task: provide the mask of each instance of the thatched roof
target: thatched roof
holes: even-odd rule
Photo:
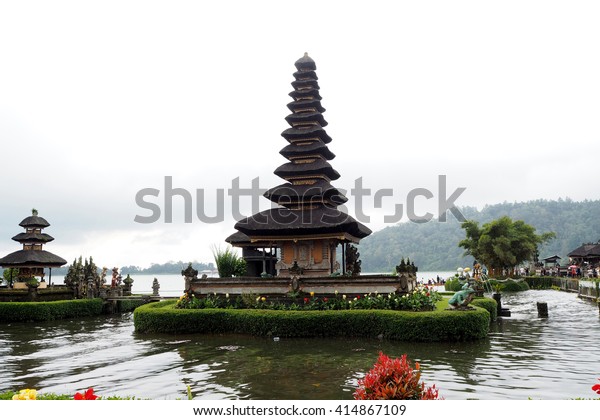
[[[283,156],[289,159],[297,156],[301,156],[311,154],[320,154],[324,159],[331,160],[335,158],[335,154],[333,154],[325,144],[320,140],[315,140],[309,144],[299,145],[295,143],[290,143],[278,152]]]
[[[574,250],[567,255],[570,257],[577,257],[581,258],[594,257],[600,257],[600,243],[587,243],[589,244],[584,244]]]
[[[18,234],[11,239],[21,243],[45,243],[53,241],[54,239],[53,237],[45,233],[22,233]]]
[[[291,162],[283,164],[274,171],[275,175],[285,179],[296,176],[325,175],[330,180],[335,180],[340,178],[340,174],[326,161],[322,159],[317,159],[313,162],[307,163],[293,163]]]
[[[316,70],[316,64],[314,60],[307,55],[309,54],[305,52],[303,56],[295,62],[295,67],[299,70]]]
[[[34,266],[55,267],[59,267],[66,264],[68,262],[60,257],[47,251],[41,250],[20,250],[7,255],[0,259],[0,266],[5,267],[23,267]]]
[[[241,232],[251,236],[287,237],[292,236],[300,237],[318,234],[347,233],[359,239],[363,238],[371,234],[371,230],[347,214],[335,208],[324,206],[317,206],[317,209],[293,210],[285,208],[274,208],[256,214],[248,218],[240,220],[234,227]]]
[[[265,192],[264,196],[270,200],[281,205],[291,204],[301,202],[318,202],[329,201],[338,205],[343,204],[349,200],[336,188],[326,181],[319,181],[312,185],[293,185],[290,183],[284,183]]]
[[[37,211],[31,216],[27,217],[20,222],[19,226],[26,228],[44,228],[50,226],[50,224],[43,218],[37,215]]]
[[[322,140],[325,144],[330,143],[332,139],[321,126],[314,125],[304,128],[298,128],[292,127],[285,130],[280,134],[287,140],[290,141],[317,137]]]

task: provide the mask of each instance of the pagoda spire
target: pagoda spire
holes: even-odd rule
[[[235,225],[237,232],[227,238],[227,243],[244,248],[243,255],[252,272],[262,272],[266,266],[265,248],[269,248],[269,256],[275,255],[272,250],[279,249],[279,260],[274,264],[278,276],[286,276],[301,272],[305,275],[315,276],[332,274],[340,268],[336,258],[336,249],[340,244],[357,243],[370,234],[371,230],[338,208],[348,199],[330,183],[341,176],[328,162],[336,157],[327,146],[332,140],[325,130],[327,123],[323,115],[326,109],[322,106],[315,61],[305,53],[295,64],[293,91],[289,93],[293,100],[287,106],[291,112],[285,119],[290,127],[280,133],[287,143],[279,153],[288,160],[273,172],[283,179],[284,183],[266,191],[264,196],[279,205],[238,221]],[[255,265],[262,247],[262,268]]]
[[[337,189],[331,185],[330,181],[338,179],[340,175],[328,162],[336,157],[329,149],[327,145],[331,140],[324,128],[328,124],[323,115],[325,109],[321,103],[315,62],[306,54],[294,63],[297,70],[293,75],[295,79],[292,83],[293,91],[289,94],[294,100],[287,105],[291,112],[285,119],[291,127],[281,134],[289,143],[280,152],[289,162],[278,167],[274,173],[288,182],[266,191],[265,196],[272,201],[287,208],[298,209],[306,206],[323,205],[335,207],[346,202],[347,198]]]

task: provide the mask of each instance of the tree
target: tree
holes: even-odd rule
[[[540,235],[536,234],[533,226],[527,224],[521,220],[513,221],[509,216],[504,216],[481,226],[473,220],[464,221],[461,225],[467,237],[459,242],[459,246],[465,249],[464,255],[470,255],[488,268],[494,276],[498,274],[500,270],[513,267],[535,258],[539,245],[555,237],[555,232],[547,232]]]
[[[19,269],[17,268],[8,268],[3,271],[3,280],[10,286],[12,286],[12,282],[13,282],[18,279],[19,273]]]

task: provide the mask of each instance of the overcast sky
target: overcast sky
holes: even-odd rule
[[[366,189],[393,189],[394,197],[384,198],[382,209],[374,209],[372,196],[364,199],[371,230],[385,228],[384,215],[394,214],[394,204],[406,204],[410,189],[430,188],[434,199],[417,198],[417,212],[437,212],[438,175],[447,175],[447,196],[460,186],[467,189],[454,203],[472,206],[544,198],[599,199],[600,125],[600,4],[596,1],[302,1],[0,1],[0,139],[1,143],[0,254],[5,255],[20,248],[10,238],[22,230],[17,224],[35,207],[52,225],[45,231],[56,238],[44,248],[69,260],[92,255],[99,266],[147,265],[172,260],[212,261],[211,244],[223,246],[235,223],[227,190],[238,176],[240,186],[248,189],[257,176],[263,189],[282,183],[272,171],[286,161],[278,152],[287,142],[279,135],[285,128],[295,61],[306,52],[316,61],[331,148],[337,156],[331,163],[343,176],[332,184],[349,191],[360,176]],[[204,191],[206,213],[215,215],[218,189],[224,190],[225,217],[221,223],[203,223],[194,215],[192,223],[185,223],[182,197],[174,197],[173,223],[164,223],[165,177],[177,188]],[[136,193],[146,187],[161,190],[159,197],[144,198],[162,209],[160,221],[150,224],[135,223],[134,218],[152,213],[136,204]],[[251,212],[249,199],[242,201],[242,211]],[[270,202],[262,197],[259,209],[269,208]],[[355,215],[352,199],[347,210]]]

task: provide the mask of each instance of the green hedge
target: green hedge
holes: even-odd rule
[[[241,309],[175,309],[175,300],[144,305],[134,310],[134,325],[137,333],[205,333],[209,334],[230,333],[242,333],[260,336],[302,337],[349,336],[376,337],[406,341],[432,342],[437,341],[459,341],[479,339],[487,336],[490,320],[490,313],[481,307],[471,311],[451,311],[439,310],[426,312],[367,310],[291,311]]]
[[[68,318],[75,318],[102,314],[103,303],[102,299],[84,299],[80,300],[74,300],[47,302],[0,302],[0,322],[40,321]]]
[[[531,289],[542,290],[551,289],[554,283],[553,282],[558,279],[554,277],[550,276],[539,277],[535,276],[525,277],[525,280]]]
[[[142,298],[138,299],[124,300],[117,301],[117,312],[121,313],[124,312],[130,312],[134,310],[136,308],[146,303]]]
[[[484,298],[476,297],[471,303],[471,305],[483,308],[489,312],[492,321],[495,321],[497,318],[497,304],[496,300],[489,298]]]

